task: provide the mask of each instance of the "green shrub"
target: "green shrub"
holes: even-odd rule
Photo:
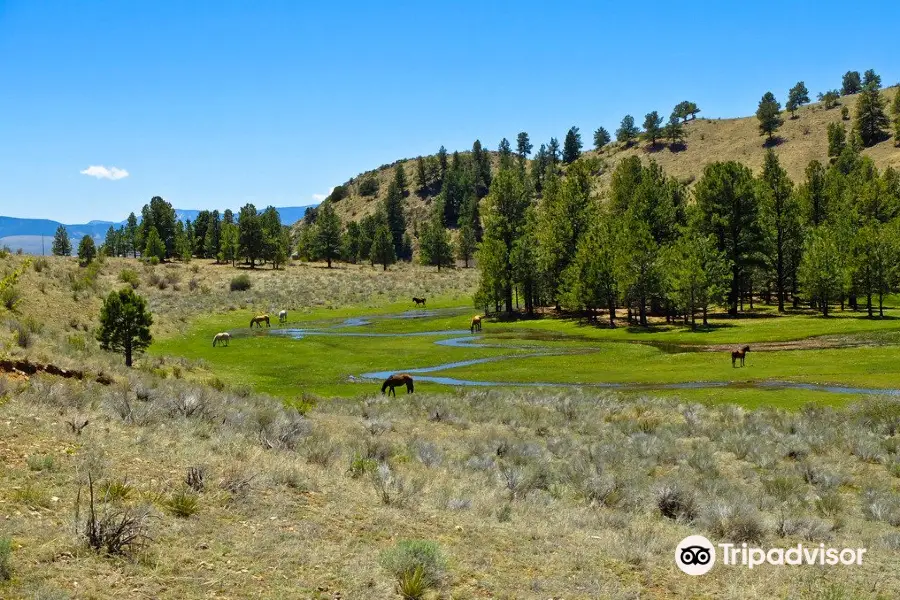
[[[55,463],[53,456],[47,455],[29,455],[26,460],[28,466],[31,471],[51,471],[54,469]]]
[[[45,258],[41,257],[34,261],[33,267],[36,272],[41,272],[45,269],[49,267],[49,262]]]
[[[197,495],[187,489],[182,488],[176,492],[166,501],[165,506],[174,516],[182,518],[187,518],[197,513],[199,509]]]
[[[150,256],[147,262],[152,266],[157,266],[160,262],[159,258],[156,256]]]
[[[14,310],[17,305],[21,300],[22,296],[21,292],[16,287],[11,285],[0,291],[0,302],[6,309],[10,311]]]
[[[10,563],[11,547],[11,539],[8,537],[0,537],[0,581],[5,581],[11,579],[12,571]]]
[[[394,547],[383,552],[380,558],[381,565],[398,581],[398,590],[400,586],[406,584],[410,590],[420,590],[420,596],[403,596],[405,597],[420,598],[425,591],[441,586],[445,578],[446,563],[438,545],[434,542],[423,540],[401,540]]]
[[[250,278],[247,274],[241,274],[231,279],[230,286],[230,291],[245,291],[250,289],[252,285]]]
[[[119,276],[119,280],[125,283],[131,285],[132,289],[137,289],[140,283],[140,279],[139,275],[135,270],[128,268],[121,270]]]
[[[366,178],[360,183],[359,190],[360,195],[368,197],[377,195],[379,190],[379,184],[377,178],[372,176]]]

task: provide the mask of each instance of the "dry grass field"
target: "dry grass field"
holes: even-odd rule
[[[311,264],[253,273],[249,292],[228,292],[228,282],[239,270],[204,264],[144,266],[134,261],[106,260],[95,273],[66,258],[35,262],[20,280],[21,302],[0,310],[2,354],[108,374],[112,385],[41,375],[0,374],[0,597],[46,599],[155,598],[398,598],[397,579],[390,570],[417,562],[396,549],[403,539],[435,543],[444,560],[416,555],[435,577],[424,598],[897,598],[900,592],[900,404],[896,399],[868,398],[841,409],[810,406],[798,411],[695,404],[674,398],[626,397],[600,391],[549,390],[419,393],[394,399],[367,392],[351,398],[312,398],[298,409],[251,390],[209,381],[202,362],[148,355],[128,371],[118,357],[100,352],[92,338],[101,296],[129,279],[148,297],[160,339],[175,335],[198,315],[235,310],[345,310],[385,307],[415,294],[460,299],[472,290],[474,271],[398,267],[387,280],[369,266],[327,270]],[[866,562],[859,567],[718,567],[700,579],[681,574],[671,559],[677,542],[691,533],[769,547],[810,546],[867,547]],[[23,259],[9,256],[2,265],[8,271]]]

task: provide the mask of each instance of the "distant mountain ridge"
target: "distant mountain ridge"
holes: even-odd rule
[[[26,254],[41,254],[43,236],[43,252],[49,254],[54,234],[60,225],[64,225],[74,246],[84,235],[90,235],[97,243],[102,243],[110,226],[118,228],[127,221],[116,222],[101,220],[92,220],[83,224],[66,224],[48,219],[35,219],[0,216],[0,246],[7,245],[14,251],[21,248]],[[313,204],[295,207],[276,207],[284,225],[292,225],[303,218],[306,210],[317,205]],[[189,220],[194,221],[201,211],[193,209],[175,209],[177,219],[183,221]],[[136,213],[139,220],[140,214]]]

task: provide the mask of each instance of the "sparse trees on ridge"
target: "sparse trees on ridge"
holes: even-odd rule
[[[786,108],[791,114],[791,118],[795,118],[795,112],[802,106],[810,101],[808,90],[802,80],[789,90],[788,99],[786,103]]]
[[[628,146],[636,139],[640,131],[635,124],[634,119],[631,115],[626,115],[622,120],[620,126],[616,131],[616,137],[617,141]]]
[[[768,140],[772,140],[774,134],[783,123],[783,121],[780,116],[781,110],[781,106],[774,96],[771,92],[766,92],[760,100],[756,114],[759,121],[759,125],[760,135],[766,135]]]
[[[54,235],[52,246],[52,251],[54,255],[61,256],[70,256],[72,252],[72,246],[67,231],[63,225],[59,225]]]

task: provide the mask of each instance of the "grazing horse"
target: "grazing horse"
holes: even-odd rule
[[[286,323],[287,321],[287,311],[282,309],[279,313],[279,323]]]
[[[470,327],[470,332],[473,333],[476,331],[481,331],[482,327],[482,317],[479,315],[475,315],[472,319]]]
[[[220,332],[215,335],[212,344],[214,348],[218,342],[225,346],[228,346],[231,338],[230,334],[226,332]]]
[[[385,380],[381,389],[383,395],[386,389],[390,387],[389,395],[393,394],[396,398],[396,394],[394,388],[402,385],[406,385],[407,393],[413,393],[414,389],[413,380],[412,376],[403,372],[402,374],[392,374]]]
[[[733,369],[735,366],[738,359],[742,367],[744,366],[746,353],[750,351],[750,346],[744,346],[741,350],[732,351],[731,356]]]
[[[425,308],[426,298],[421,298],[413,297],[412,300],[416,303],[416,307],[417,306],[421,304]]]
[[[259,315],[251,319],[250,324],[251,329],[255,324],[261,328],[262,326],[262,322],[265,322],[267,327],[270,327],[270,320],[269,315],[265,314],[263,315]]]

